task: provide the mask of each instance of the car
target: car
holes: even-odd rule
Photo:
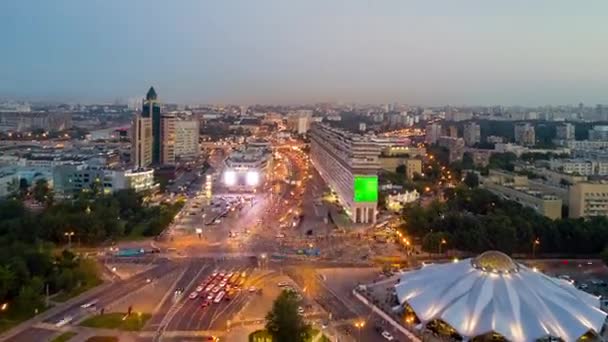
[[[221,283],[220,281],[219,287],[223,288],[224,287],[226,286],[227,282],[226,281],[222,281]]]
[[[196,292],[200,292],[203,291],[204,287],[203,289],[203,286],[198,286],[195,290]]]
[[[225,294],[225,293],[226,292],[222,291],[218,293],[213,301],[213,302],[217,304],[218,303],[222,300]]]
[[[253,286],[252,286],[248,288],[248,291],[251,292],[255,292],[256,290],[257,289]]]
[[[215,294],[214,293],[210,293],[208,294],[206,299],[210,301],[214,299],[213,298],[215,297]]]
[[[204,292],[208,292],[213,291],[211,290],[215,287],[214,284],[210,283],[212,284],[207,285],[204,290]]]
[[[394,340],[394,337],[387,331],[383,331],[381,335],[382,335],[385,340],[392,341]]]
[[[218,275],[218,271],[217,270],[213,272],[211,276],[214,278],[215,277]]]
[[[279,287],[287,287],[289,284],[286,282],[280,282],[276,285]]]
[[[220,286],[216,286],[212,289],[212,293],[218,293],[220,291],[221,287]]]
[[[198,293],[197,292],[193,292],[189,295],[189,299],[193,299],[192,300],[197,298],[198,297]]]
[[[297,311],[299,315],[303,315],[305,311],[303,307],[299,306],[297,310]]]
[[[580,289],[584,289],[583,290],[588,288],[588,285],[584,283],[583,283],[579,285]]]
[[[84,309],[89,308],[95,306],[98,301],[99,300],[95,299],[91,301],[83,304],[82,303],[81,308],[86,308]]]
[[[208,306],[211,302],[211,300],[207,298],[203,299],[203,300],[201,304],[201,308],[202,306],[203,308]]]
[[[276,238],[285,238],[285,235],[281,233],[280,233],[276,235]]]
[[[56,323],[56,327],[61,327],[66,325],[70,323],[73,319],[74,318],[70,316],[66,316]]]

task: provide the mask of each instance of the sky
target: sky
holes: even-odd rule
[[[518,0],[418,0],[163,0],[1,0],[0,8],[0,98],[98,103],[143,96],[152,84],[162,101],[179,103],[290,104],[323,102],[398,103],[417,105],[483,105],[608,104],[608,1]]]

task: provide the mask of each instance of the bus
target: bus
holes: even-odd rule
[[[131,257],[142,256],[145,252],[143,248],[123,248],[125,249],[120,249],[116,254],[117,257]]]

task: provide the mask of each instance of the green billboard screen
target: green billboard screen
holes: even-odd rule
[[[378,198],[378,180],[377,176],[355,176],[354,181],[354,202],[377,202]]]

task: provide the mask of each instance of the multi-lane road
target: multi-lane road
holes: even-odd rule
[[[352,326],[351,321],[360,316],[360,312],[346,306],[338,294],[328,291],[317,278],[311,279],[315,268],[328,265],[341,266],[333,261],[295,255],[294,251],[312,245],[331,248],[331,224],[326,222],[327,210],[317,203],[326,189],[319,177],[309,166],[306,156],[298,151],[285,148],[269,176],[269,183],[259,193],[239,194],[228,193],[219,185],[214,187],[213,199],[207,199],[196,189],[204,187],[204,176],[194,180],[187,204],[170,231],[162,240],[153,243],[163,251],[157,255],[119,261],[147,264],[148,269],[127,279],[117,280],[57,308],[40,322],[11,339],[17,341],[46,340],[58,331],[52,328],[60,319],[71,316],[73,324],[105,308],[106,312],[129,297],[128,303],[155,300],[153,314],[138,337],[149,341],[185,339],[198,335],[224,335],[237,315],[242,323],[249,318],[238,313],[258,295],[257,289],[278,274],[291,275],[301,291],[310,294],[305,297],[326,311],[314,314],[317,321],[328,322],[331,316],[336,323],[328,328],[336,336],[341,336],[341,340],[352,340],[352,336],[344,335],[337,327]],[[212,278],[213,273],[246,273],[246,279],[238,291],[232,291],[231,299],[203,304],[209,293],[200,293],[193,299],[188,298],[196,288]],[[166,282],[172,285],[163,287],[163,293],[153,299],[137,296],[155,283]],[[218,224],[210,224],[212,217],[227,210],[226,214]],[[363,332],[368,341],[381,340],[377,334]],[[221,173],[221,160],[214,162],[212,173]],[[82,308],[81,305],[95,301],[95,308]],[[104,261],[111,264],[118,260],[110,258]],[[358,260],[342,260],[348,263],[356,263]],[[308,271],[305,275],[299,273],[300,269]],[[257,291],[248,291],[253,286]],[[347,291],[341,295],[349,295]]]

